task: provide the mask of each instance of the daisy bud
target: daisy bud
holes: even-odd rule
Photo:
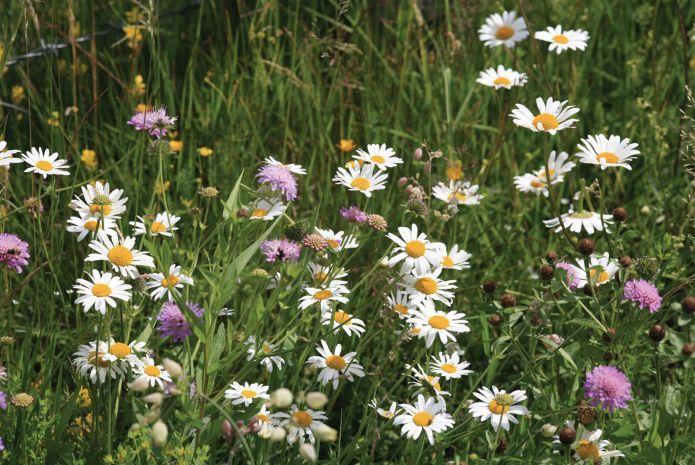
[[[695,313],[695,296],[686,296],[681,302],[682,309],[687,313],[691,313],[689,314]]]
[[[414,161],[418,161],[422,159],[423,153],[422,148],[418,148],[414,150],[413,155],[413,159]]]
[[[317,458],[316,452],[314,446],[309,443],[304,443],[299,446],[299,453],[302,458],[306,461],[311,462],[316,462]]]
[[[402,187],[406,185],[408,182],[408,178],[404,177],[401,177],[398,181],[397,183],[398,187]]]
[[[613,209],[612,214],[614,219],[619,222],[624,222],[626,221],[628,216],[627,212],[624,208],[620,207]]]
[[[482,283],[482,287],[485,293],[489,294],[493,294],[495,292],[496,286],[496,282],[493,280],[487,280]]]
[[[305,236],[302,241],[302,244],[306,247],[317,252],[324,250],[328,246],[327,242],[324,237],[319,234],[313,233]]]
[[[293,394],[289,389],[285,388],[279,388],[271,394],[270,398],[272,405],[280,409],[287,408],[292,404],[293,400]]]
[[[173,378],[181,378],[184,374],[183,370],[180,364],[175,361],[168,358],[162,359],[162,365],[169,375]]]
[[[545,437],[547,438],[551,438],[556,433],[558,428],[554,425],[547,423],[542,426],[541,430],[541,434]]]
[[[695,345],[691,343],[685,343],[682,347],[681,354],[687,357],[691,356],[695,350]]]
[[[558,256],[556,252],[551,250],[546,253],[546,260],[551,263],[553,263],[557,260]]]
[[[543,280],[550,281],[554,276],[554,271],[553,267],[547,264],[545,264],[540,267],[539,271],[539,275]]]
[[[503,320],[502,316],[496,313],[490,315],[488,319],[489,324],[495,327],[496,327],[502,324]]]
[[[318,439],[325,442],[336,442],[338,435],[338,431],[325,424],[321,426],[318,426],[313,430],[316,437]]]
[[[517,302],[516,298],[513,294],[509,293],[503,293],[500,299],[500,304],[501,304],[503,308],[511,308],[516,306]]]
[[[373,229],[377,231],[383,232],[388,228],[388,224],[386,220],[380,215],[376,214],[369,214],[366,221],[367,225]]]
[[[284,440],[286,436],[286,432],[284,428],[282,428],[272,427],[270,431],[269,438],[271,442],[280,442]]]
[[[306,396],[305,400],[308,407],[314,410],[320,410],[326,405],[328,401],[328,397],[324,394],[320,392],[308,392]]]
[[[149,382],[147,379],[143,378],[137,378],[132,382],[128,384],[128,388],[133,391],[138,392],[142,392],[146,391],[149,387]]]
[[[595,249],[595,243],[592,239],[586,238],[582,238],[578,244],[578,248],[579,252],[585,256],[589,256],[594,253]]]
[[[165,445],[167,441],[168,433],[168,429],[165,423],[159,420],[151,427],[151,434],[153,442],[156,446],[161,447]]]
[[[664,339],[666,335],[666,331],[664,327],[658,324],[654,324],[649,330],[648,334],[650,339],[651,339],[655,342],[659,342],[663,340]]]
[[[562,444],[569,445],[573,444],[576,438],[576,432],[573,428],[565,427],[560,430],[559,434],[559,438]]]
[[[156,392],[143,397],[143,400],[147,403],[157,405],[161,405],[164,396],[160,393]]]
[[[631,257],[627,256],[622,256],[619,261],[620,264],[623,268],[627,268],[631,266],[632,265],[632,261]]]

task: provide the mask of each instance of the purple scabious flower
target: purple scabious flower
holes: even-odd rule
[[[5,392],[4,391],[0,391],[0,409],[5,410],[7,409],[7,396]]]
[[[651,283],[642,279],[632,279],[625,284],[624,288],[623,299],[632,301],[638,304],[641,309],[648,308],[651,314],[658,311],[662,303],[662,299],[657,288]]]
[[[268,186],[269,186],[272,191],[280,193],[284,196],[287,201],[291,201],[297,199],[297,184],[296,179],[290,170],[285,165],[270,165],[266,164],[260,168],[256,176],[259,182]]]
[[[301,246],[296,242],[286,239],[274,239],[270,240],[267,240],[261,243],[260,247],[262,252],[266,256],[266,261],[272,263],[278,260],[285,262],[296,262],[299,258],[301,251]]]
[[[27,265],[30,257],[29,250],[29,245],[14,234],[4,233],[0,233],[0,263],[4,263],[9,268],[18,273],[23,272],[23,267]]]
[[[597,366],[586,375],[586,380],[584,384],[585,396],[595,406],[599,406],[612,412],[616,409],[621,408],[627,408],[627,402],[632,399],[631,384],[625,374],[616,368],[611,366]]]
[[[342,207],[340,210],[340,215],[344,218],[351,222],[358,223],[362,223],[366,222],[368,217],[367,213],[366,213],[355,206],[352,206],[348,208]]]
[[[0,451],[4,451],[5,449],[4,439],[1,436],[0,438]]]
[[[562,261],[556,263],[556,268],[560,269],[565,270],[566,274],[566,282],[569,288],[573,291],[577,289],[579,282],[577,275],[578,271],[575,266],[567,262]]]
[[[171,337],[173,342],[182,342],[192,333],[190,324],[185,317],[176,303],[172,301],[167,301],[163,306],[157,318],[158,322],[158,330],[162,337]],[[188,302],[187,307],[196,317],[201,318],[203,314],[204,310],[198,303]]]
[[[174,124],[176,120],[176,117],[172,117],[166,114],[166,109],[163,107],[155,110],[147,110],[143,112],[136,112],[127,123],[128,124],[133,126],[138,131],[146,131],[152,136],[158,138],[163,137]]]

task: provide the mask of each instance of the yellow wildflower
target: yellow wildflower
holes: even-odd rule
[[[198,149],[198,153],[203,157],[208,157],[212,155],[214,153],[212,149],[207,147],[199,147]]]

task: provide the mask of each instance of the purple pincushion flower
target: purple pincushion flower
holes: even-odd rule
[[[176,303],[172,301],[168,301],[163,306],[157,318],[158,322],[158,330],[162,337],[171,337],[172,341],[177,342],[181,342],[187,338],[192,333],[190,324]],[[204,310],[200,305],[192,302],[188,302],[187,307],[196,317],[201,318],[203,314]]]
[[[5,392],[4,391],[0,391],[0,409],[5,410],[7,409],[7,396]]]
[[[4,439],[1,436],[0,439],[0,451],[6,450],[5,449]]]
[[[340,210],[340,215],[344,218],[351,222],[358,223],[363,223],[367,221],[368,215],[357,207],[356,206],[352,206],[348,208],[342,207]]]
[[[632,400],[631,384],[625,374],[616,368],[611,366],[597,366],[586,375],[586,380],[584,384],[585,396],[595,406],[599,406],[612,412],[616,409],[621,408],[627,408],[627,402]]]
[[[577,278],[578,269],[575,266],[567,262],[562,261],[556,264],[556,268],[560,269],[565,270],[566,276],[566,282],[569,288],[574,291],[578,288],[579,281]]]
[[[23,267],[27,265],[30,257],[29,250],[29,245],[14,234],[4,233],[0,233],[0,263],[4,263],[9,268],[19,273],[23,272]]]
[[[163,107],[155,110],[153,109],[135,113],[127,123],[139,131],[147,131],[152,137],[160,138],[166,135],[167,131],[174,125],[176,118],[166,114],[166,109]]]
[[[285,262],[296,262],[299,258],[301,252],[301,248],[299,244],[293,241],[286,239],[273,239],[264,241],[260,246],[262,253],[266,256],[266,261],[272,263],[278,260]]]
[[[658,311],[662,303],[662,299],[657,288],[651,283],[642,279],[632,279],[625,284],[624,289],[623,299],[629,300],[638,304],[640,308],[648,308],[651,314]]]
[[[261,167],[256,177],[260,183],[269,186],[272,191],[280,193],[284,196],[287,201],[295,200],[297,197],[297,183],[295,178],[291,171],[284,165],[271,165],[267,164]]]

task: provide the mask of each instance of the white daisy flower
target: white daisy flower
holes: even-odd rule
[[[147,381],[151,387],[158,385],[162,390],[164,387],[164,382],[172,382],[171,377],[162,365],[157,365],[152,358],[146,356],[142,358],[142,363],[134,368],[134,372],[136,376],[136,379],[143,379]]]
[[[403,276],[403,281],[398,283],[410,297],[411,304],[419,305],[425,302],[433,303],[435,301],[441,302],[447,306],[451,306],[454,295],[454,291],[457,287],[454,280],[442,280],[438,277],[442,273],[442,268],[437,268],[431,271],[419,272],[414,268],[410,275]]]
[[[502,14],[496,13],[486,18],[484,26],[483,24],[478,32],[480,40],[484,42],[485,46],[492,47],[503,45],[509,48],[513,48],[517,43],[525,39],[529,34],[524,19],[521,17],[517,18],[515,11],[504,11]]]
[[[426,388],[429,392],[433,391],[437,399],[444,402],[444,396],[450,396],[449,392],[443,390],[439,382],[440,378],[429,374],[419,365],[413,366],[406,365],[406,367],[410,372],[409,376],[414,380],[410,384],[411,387],[416,388]]]
[[[347,249],[358,248],[358,243],[353,235],[351,235],[344,238],[344,231],[338,231],[337,233],[330,229],[325,229],[315,228],[315,232],[323,237],[332,251],[337,252]]]
[[[122,198],[124,191],[120,189],[111,190],[109,184],[97,181],[94,185],[90,185],[82,186],[82,198],[78,195],[70,204],[71,208],[78,211],[81,216],[89,216],[107,217],[115,220],[119,218],[126,209],[126,203],[129,198]]]
[[[344,285],[348,283],[340,278],[347,277],[347,273],[341,268],[336,268],[329,265],[325,266],[320,265],[310,261],[307,265],[313,279],[318,285],[332,286]]]
[[[252,360],[255,358],[259,358],[260,364],[271,374],[274,368],[281,369],[285,361],[280,355],[272,355],[276,348],[275,345],[265,342],[260,343],[254,336],[250,336],[246,341],[246,345],[250,348],[247,349],[247,360]]]
[[[273,157],[269,156],[264,159],[264,164],[272,166],[282,166],[291,172],[295,174],[304,175],[308,172],[300,165],[294,164],[284,164]]]
[[[158,300],[165,296],[170,300],[174,299],[180,294],[178,290],[183,288],[184,284],[189,285],[193,285],[193,279],[181,272],[181,266],[171,264],[167,275],[160,273],[152,273],[148,275],[148,279],[145,284],[148,289],[152,289],[151,294],[151,299]]]
[[[369,406],[376,410],[378,415],[388,420],[392,420],[400,411],[398,408],[396,401],[391,403],[389,409],[383,409],[378,406],[376,399],[371,400]]]
[[[9,167],[10,164],[15,163],[21,163],[23,159],[19,158],[14,158],[13,155],[21,152],[18,150],[6,150],[7,145],[7,141],[0,141],[0,167]]]
[[[479,388],[474,394],[481,402],[472,403],[469,407],[469,412],[474,418],[478,418],[482,421],[490,420],[494,430],[498,431],[500,426],[505,430],[509,431],[510,423],[519,423],[513,415],[527,415],[529,412],[527,408],[517,404],[527,398],[524,390],[517,390],[508,394],[503,390],[499,390],[496,386],[492,386],[492,390],[486,387]]]
[[[350,167],[346,170],[345,168],[338,168],[333,180],[336,184],[340,184],[346,186],[351,191],[358,191],[362,193],[367,197],[371,197],[373,191],[385,189],[385,185],[388,175],[385,171],[378,170],[374,172],[375,165],[371,164],[365,164],[360,167]]]
[[[402,272],[406,273],[414,269],[421,273],[429,271],[430,267],[438,267],[442,260],[441,251],[441,243],[433,243],[428,240],[426,234],[418,232],[418,228],[416,224],[412,224],[410,228],[401,226],[398,229],[399,236],[391,233],[386,236],[393,241],[397,246],[393,249],[393,255],[389,258],[388,265],[392,267],[403,260]]]
[[[254,204],[249,213],[249,218],[259,220],[269,221],[285,213],[286,207],[279,198],[275,198],[271,199],[260,199]]]
[[[93,216],[90,214],[83,216],[73,216],[68,219],[68,225],[66,226],[66,230],[77,235],[77,241],[79,242],[89,235],[94,233],[95,237],[105,235],[111,236],[115,240],[117,240],[118,234],[115,222],[112,218],[108,217]]]
[[[577,266],[574,275],[577,288],[582,288],[589,282],[594,286],[599,286],[608,283],[613,279],[620,268],[616,260],[611,258],[607,252],[603,254],[592,254],[589,259],[589,263],[588,274],[582,257],[576,260]]]
[[[562,31],[562,26],[558,25],[555,27],[547,27],[545,31],[537,31],[535,34],[535,39],[550,42],[549,51],[554,51],[559,54],[566,50],[585,50],[589,39],[589,35],[587,31],[581,30],[570,30]]]
[[[332,302],[348,303],[349,299],[345,295],[350,293],[349,289],[342,285],[337,284],[335,285],[323,285],[319,288],[309,287],[304,288],[304,290],[307,294],[299,299],[299,309],[301,310],[305,309],[314,304],[318,303],[322,312],[327,311],[330,307]]]
[[[159,235],[173,237],[172,232],[179,229],[175,225],[180,221],[180,217],[165,212],[156,214],[153,221],[148,225],[144,218],[140,216],[137,217],[139,221],[131,221],[129,224],[135,228],[133,233],[135,236],[142,235],[158,236]]]
[[[130,368],[134,368],[140,366],[142,363],[139,353],[147,354],[148,352],[144,342],[134,341],[128,344],[122,342],[118,342],[113,339],[109,339],[108,341],[105,341],[104,346],[106,348],[106,352],[103,356],[104,361],[112,362],[120,365],[124,371]]]
[[[425,339],[427,348],[431,348],[437,336],[443,345],[450,341],[456,341],[456,334],[470,331],[470,329],[464,313],[453,311],[448,312],[436,310],[432,302],[425,301],[417,310],[413,311],[413,315],[408,320],[407,322],[420,329],[417,336]]]
[[[540,97],[535,100],[539,111],[536,116],[525,106],[518,103],[510,115],[517,126],[524,127],[534,132],[547,132],[553,135],[562,130],[573,126],[579,119],[570,118],[581,110],[571,105],[566,105],[568,101],[557,101],[550,97],[545,101]]]
[[[599,165],[603,171],[608,167],[621,167],[631,170],[630,161],[640,154],[637,143],[631,143],[629,138],[622,139],[616,135],[612,135],[607,138],[604,134],[600,134],[582,139],[578,145],[580,151],[577,155],[581,163]]]
[[[321,318],[323,324],[326,325],[332,326],[333,329],[341,329],[350,336],[354,334],[359,337],[365,332],[365,324],[363,320],[354,317],[350,314],[341,310],[337,310],[334,312],[328,310],[322,313]]]
[[[482,194],[477,194],[479,187],[478,185],[472,185],[467,181],[450,181],[448,185],[447,185],[440,181],[432,190],[432,195],[441,201],[455,205],[477,205],[484,197]]]
[[[155,267],[154,260],[148,253],[134,249],[135,239],[130,237],[126,237],[120,241],[112,237],[104,236],[90,242],[89,247],[96,252],[88,255],[84,261],[105,261],[109,262],[114,270],[126,277],[134,278],[139,275],[136,266],[151,268]]]
[[[442,244],[440,246],[441,262],[437,265],[444,269],[454,269],[456,270],[469,269],[470,267],[469,259],[473,256],[464,250],[458,251],[458,244],[454,244],[447,253],[446,245]]]
[[[67,161],[59,158],[57,151],[51,154],[49,149],[31,147],[31,151],[27,151],[22,157],[22,160],[29,165],[29,168],[25,169],[25,172],[33,172],[42,175],[45,180],[50,175],[69,175]]]
[[[287,440],[290,444],[299,441],[304,443],[307,439],[311,444],[315,443],[314,430],[327,426],[320,420],[327,420],[324,411],[315,411],[311,409],[306,409],[300,410],[294,403],[290,408],[289,413],[279,412],[272,415],[278,420],[278,426],[287,428],[288,431]]]
[[[72,363],[74,364],[80,376],[89,378],[92,384],[100,383],[104,383],[108,375],[113,379],[124,376],[125,372],[122,367],[109,361],[104,359],[104,356],[107,352],[106,341],[93,341],[87,344],[80,345],[74,354]]]
[[[582,427],[581,431],[571,448],[575,451],[574,457],[576,461],[593,465],[606,465],[610,464],[612,458],[621,457],[625,457],[621,451],[614,449],[610,449],[611,443],[606,440],[601,440],[602,430],[598,429],[592,432]]]
[[[254,383],[250,384],[246,381],[243,385],[237,382],[232,382],[230,385],[230,389],[225,390],[224,397],[228,399],[232,400],[232,405],[244,404],[246,408],[258,399],[269,399],[270,397],[268,393],[269,387],[258,383]]]
[[[518,190],[522,192],[531,192],[538,195],[542,194],[547,198],[549,194],[547,187],[548,178],[546,175],[544,165],[532,173],[527,173],[523,175],[514,177],[514,182]],[[552,185],[558,184],[564,181],[564,173],[570,172],[576,165],[572,162],[568,162],[569,155],[565,152],[556,153],[556,151],[552,151],[549,156],[548,162],[548,166],[550,174],[549,178]]]
[[[398,289],[395,294],[391,293],[387,298],[388,309],[398,314],[399,318],[404,319],[412,315],[412,311],[416,309],[416,305],[410,301],[410,295]]]
[[[444,402],[437,402],[435,398],[429,397],[426,399],[423,395],[418,395],[417,401],[413,405],[407,404],[400,405],[404,412],[394,418],[394,425],[398,426],[402,425],[401,434],[411,439],[417,440],[424,431],[430,444],[434,445],[434,434],[442,432],[453,427],[454,421],[449,414],[444,411],[445,407]]]
[[[331,382],[334,389],[337,389],[340,378],[344,378],[351,382],[357,377],[364,377],[363,367],[357,363],[354,359],[356,352],[351,352],[341,356],[342,347],[341,343],[336,345],[335,350],[331,351],[326,342],[321,339],[321,346],[317,346],[317,352],[321,355],[309,357],[307,364],[313,367],[321,369],[318,378],[321,384],[325,385]]]
[[[434,373],[443,377],[448,380],[453,379],[457,379],[473,372],[474,371],[465,369],[471,365],[465,361],[461,361],[458,353],[451,354],[451,355],[440,352],[437,356],[432,355],[432,361],[431,366]]]
[[[613,224],[613,216],[608,214],[600,214],[595,212],[585,211],[574,212],[571,208],[568,213],[562,214],[560,218],[554,218],[547,220],[543,220],[544,224],[549,228],[555,228],[553,232],[558,233],[562,231],[562,226],[559,225],[561,221],[565,228],[575,233],[580,233],[583,227],[590,236],[596,231],[603,231],[605,225],[606,229],[606,233],[611,233],[607,226]]]
[[[485,86],[492,87],[496,90],[501,88],[510,89],[515,86],[522,86],[526,84],[527,80],[527,75],[513,70],[512,68],[506,69],[503,65],[499,65],[497,69],[493,68],[489,68],[481,71],[479,77],[476,81],[478,83]]]
[[[90,280],[79,278],[73,287],[79,296],[75,301],[75,304],[82,305],[85,313],[89,311],[92,307],[103,315],[105,315],[107,305],[112,308],[116,308],[116,299],[124,301],[129,301],[131,297],[131,285],[125,283],[122,279],[107,272],[102,273],[97,270],[92,270],[88,275]]]
[[[366,152],[361,149],[357,149],[357,155],[352,158],[371,164],[376,165],[381,170],[394,167],[404,162],[403,160],[397,157],[394,149],[388,147],[384,144],[368,144]]]

